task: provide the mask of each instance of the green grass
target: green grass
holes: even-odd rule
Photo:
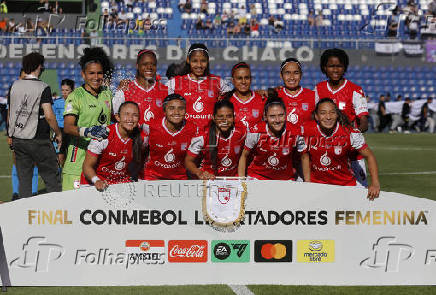
[[[374,151],[378,161],[382,190],[398,192],[415,196],[436,200],[436,135],[422,134],[367,134],[366,138],[369,145]],[[166,287],[41,287],[17,287],[9,289],[9,294],[45,294],[49,295],[56,294],[98,294],[163,294],[167,295],[178,294],[234,294],[228,286],[218,285],[211,286],[188,286]],[[361,295],[365,294],[376,295],[412,295],[416,294],[423,295],[436,295],[436,286],[411,286],[361,287],[357,286],[351,287],[289,286],[253,285],[248,287],[257,295],[267,294],[272,295],[292,294],[305,295]],[[10,175],[11,163],[10,153],[5,140],[0,140],[0,176]],[[7,201],[11,199],[11,178],[0,178],[0,185],[1,191],[0,200]],[[433,172],[433,174],[418,174],[423,172]],[[396,173],[416,173],[414,174],[394,174]],[[40,187],[42,190],[44,185],[40,183]]]

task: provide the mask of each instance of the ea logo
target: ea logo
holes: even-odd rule
[[[225,260],[226,259],[230,256],[231,252],[231,248],[225,243],[219,243],[215,245],[214,250],[214,255],[217,259],[221,260]]]
[[[145,241],[146,242],[142,242],[140,245],[140,249],[143,251],[148,251],[150,249],[150,245],[149,243]]]
[[[204,105],[202,101],[201,100],[201,95],[195,102],[193,106],[193,109],[197,112],[202,112],[204,109]]]
[[[167,163],[171,163],[174,162],[175,158],[175,156],[173,152],[173,149],[170,149],[166,154],[164,157],[164,159]]]
[[[273,153],[275,154],[269,157],[268,158],[268,163],[272,166],[274,167],[278,165],[279,163],[279,161],[277,157],[276,158],[276,153]]]
[[[232,161],[231,159],[227,157],[227,154],[221,161],[221,165],[224,167],[228,167],[232,165]]]
[[[327,152],[326,150],[325,154],[322,155],[320,159],[320,161],[321,165],[325,166],[329,166],[331,163],[331,159],[328,157]]]
[[[115,163],[115,169],[117,170],[121,170],[125,168],[126,164],[124,161],[125,157],[123,155],[123,158],[119,161]]]

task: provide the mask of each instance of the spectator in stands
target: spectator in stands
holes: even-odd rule
[[[235,35],[239,35],[241,32],[241,27],[239,23],[236,23],[233,29],[233,34]]]
[[[118,12],[118,24],[127,24],[129,19],[128,16],[127,12],[123,9],[122,8],[119,14]]]
[[[284,27],[284,22],[279,18],[277,18],[274,22],[274,31],[277,33],[281,31]]]
[[[402,100],[402,95],[399,94],[397,97],[396,101],[402,101],[403,99]]]
[[[241,14],[237,16],[239,25],[242,27],[246,25],[244,24],[247,24],[247,18],[245,14]]]
[[[7,14],[8,12],[8,8],[6,4],[6,0],[2,0],[0,4],[0,14]]]
[[[403,122],[404,122],[402,127],[404,131],[404,133],[410,133],[409,128],[410,128],[410,124],[409,117],[411,109],[410,107],[411,101],[409,97],[406,97],[402,107],[401,115]]]
[[[256,7],[254,3],[253,3],[251,4],[250,5],[250,11],[251,19],[255,19],[257,16],[257,11]]]
[[[222,22],[221,17],[219,14],[216,14],[214,19],[213,24],[215,27],[221,26]]]
[[[182,12],[184,11],[185,3],[186,5],[186,0],[179,0],[178,7],[179,11]]]
[[[250,36],[254,38],[259,37],[260,33],[259,32],[259,25],[256,20],[257,19],[252,19],[251,22],[251,31]]]
[[[270,26],[274,26],[275,20],[276,20],[274,16],[275,15],[270,15],[270,17],[268,19],[268,25]]]
[[[313,10],[312,9],[309,13],[308,18],[308,22],[310,27],[314,27],[316,23],[316,22]]]
[[[102,15],[104,24],[107,24],[109,22],[110,16],[109,11],[106,7],[103,11],[103,14]]]
[[[223,14],[221,18],[222,23],[224,23],[224,24],[228,22],[229,22],[229,14],[227,10],[224,10]]]
[[[115,23],[119,22],[118,21],[118,13],[116,8],[112,7],[111,10],[110,16],[110,20]]]
[[[386,99],[384,94],[381,94],[379,98],[378,113],[377,113],[379,117],[380,123],[378,130],[379,132],[383,132],[385,128],[389,125],[390,121],[389,120],[389,116],[386,111],[386,104],[385,106]]]
[[[400,10],[398,6],[396,6],[392,11],[392,15],[389,17],[388,22],[388,29],[387,36],[390,37],[395,37],[397,36],[400,19]]]
[[[7,26],[7,31],[10,32],[15,32],[16,30],[17,25],[19,25],[15,22],[14,18],[11,18],[8,23]]]
[[[205,23],[204,28],[209,30],[212,31],[214,30],[214,26],[211,20],[209,19],[206,20],[206,25]]]
[[[227,35],[229,36],[234,35],[234,30],[235,26],[233,21],[231,22],[227,25]]]
[[[3,18],[0,18],[0,31],[5,32],[7,31],[7,19]]]
[[[246,23],[243,28],[243,31],[246,36],[250,36],[251,30],[250,24]]]
[[[322,12],[322,10],[318,10],[318,12],[315,19],[315,25],[318,27],[324,26],[324,20]]]
[[[148,17],[147,17],[144,22],[144,31],[148,31],[150,30],[152,26],[151,19]]]
[[[37,9],[37,11],[42,12],[50,12],[50,5],[48,0],[40,0],[40,2],[41,6]]]
[[[432,16],[436,17],[436,0],[433,0],[432,2],[428,4],[428,9],[426,14],[428,15],[432,15]]]
[[[25,23],[25,32],[34,32],[35,28],[35,27],[31,19],[32,18],[26,18]]]
[[[185,12],[190,14],[192,10],[192,5],[191,0],[186,0],[186,4],[184,6],[184,10]]]
[[[432,104],[433,100],[432,97],[428,97],[426,104],[425,102],[421,108],[420,121],[420,128],[421,132],[423,132],[428,129],[429,134],[430,133],[434,133],[435,125],[435,121],[433,117],[434,113],[434,111],[429,108],[429,104]]]
[[[127,6],[128,11],[132,11],[133,9],[133,0],[124,0],[125,2],[126,8]]]
[[[406,19],[405,23],[407,30],[409,34],[410,39],[416,39],[417,36],[419,32],[420,20],[420,16],[418,15],[418,11],[417,7],[414,7],[409,14]]]
[[[201,0],[200,11],[200,12],[205,14],[208,15],[208,4],[206,0]]]
[[[197,29],[195,30],[201,30],[205,29],[205,27],[201,18],[201,16],[199,16],[196,22],[195,28]]]
[[[378,130],[379,122],[379,118],[377,114],[377,109],[368,107],[368,114],[369,112],[368,121],[368,126],[370,131],[373,132],[377,131]],[[373,102],[369,96],[366,96],[367,103],[368,105]]]

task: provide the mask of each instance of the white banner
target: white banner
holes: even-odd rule
[[[411,102],[410,116],[413,120],[417,120],[420,118],[421,114],[421,109],[423,105],[427,102],[427,99],[419,99],[421,100],[416,100]],[[386,111],[387,114],[401,114],[404,101],[395,101],[393,102],[387,102],[385,103]],[[369,109],[378,110],[378,103],[376,102],[371,102],[373,103],[368,103],[368,107]],[[436,100],[433,100],[432,103],[428,104],[429,109],[433,111],[436,111]]]
[[[158,181],[137,183],[127,188],[131,194],[118,195],[113,188],[110,195],[99,193],[92,187],[74,191],[43,195],[0,205],[0,223],[12,286],[129,285],[239,284],[352,285],[436,285],[436,201],[394,193],[382,192],[380,198],[372,202],[366,200],[366,189],[284,181],[252,181],[247,183],[248,192],[244,225],[232,232],[220,232],[204,224],[202,216],[203,183],[199,181]]]
[[[376,42],[375,45],[375,52],[379,54],[390,54],[388,55],[394,54],[394,55],[399,53],[402,49],[402,43],[400,42],[394,42],[396,43],[390,42]]]

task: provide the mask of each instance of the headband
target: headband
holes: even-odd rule
[[[203,48],[193,48],[195,49],[190,49],[188,52],[188,56],[190,56],[193,51],[197,51],[200,50],[205,51],[208,55],[208,50]]]
[[[297,64],[299,67],[301,72],[302,67],[299,61],[293,60],[287,60],[283,63],[282,64],[280,68],[280,72],[282,71],[285,66],[289,63],[293,62]]]
[[[250,68],[248,64],[244,62],[241,62],[233,66],[232,70],[231,71],[231,72],[232,77],[234,73],[237,69],[242,67],[250,69]]]
[[[154,51],[147,49],[142,49],[144,50],[140,50],[137,55],[137,58],[141,57],[144,54],[149,53],[156,57],[156,55]]]

